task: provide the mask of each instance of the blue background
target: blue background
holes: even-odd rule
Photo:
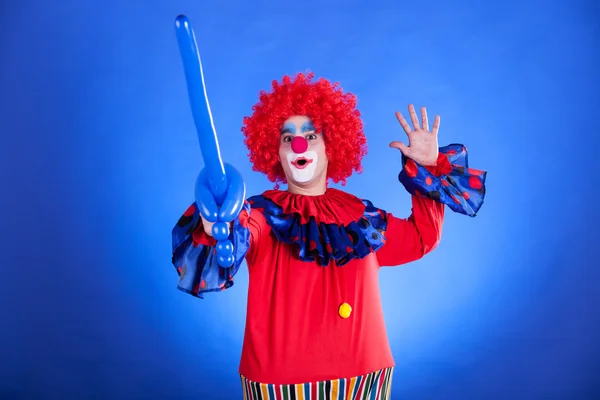
[[[199,39],[211,103],[224,158],[243,172],[251,195],[273,187],[264,177],[251,171],[240,130],[242,119],[272,79],[308,69],[337,82],[358,96],[369,144],[364,173],[350,178],[346,189],[397,215],[410,215],[410,197],[396,179],[401,164],[399,151],[387,148],[389,141],[406,138],[393,113],[413,103],[441,116],[440,144],[463,143],[469,147],[471,166],[489,171],[487,200],[476,219],[447,212],[441,245],[421,261],[381,272],[381,285],[388,332],[397,364],[393,386],[394,399],[591,399],[600,397],[600,274],[595,229],[599,222],[597,161],[598,133],[599,6],[592,1],[419,2],[366,6],[366,2],[320,3],[231,2],[217,6],[187,1],[27,1],[2,2],[0,26],[0,172],[2,187],[0,310],[0,394],[10,398],[163,398],[238,399],[242,395],[237,374],[245,317],[248,272],[240,272],[233,288],[200,301],[177,290],[177,275],[170,262],[171,228],[193,199],[193,182],[202,165],[174,31],[174,19],[180,12],[189,15]]]

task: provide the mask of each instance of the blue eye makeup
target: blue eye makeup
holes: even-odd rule
[[[286,123],[283,127],[280,133],[283,134],[296,134],[296,126],[292,123]]]
[[[315,130],[315,128],[311,121],[308,121],[304,123],[301,128],[302,133],[307,132],[314,132]]]

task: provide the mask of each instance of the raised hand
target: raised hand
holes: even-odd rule
[[[400,112],[396,112],[396,117],[406,133],[409,140],[409,147],[399,141],[392,141],[389,146],[398,149],[407,157],[424,166],[429,166],[436,165],[438,156],[438,133],[440,122],[440,116],[436,114],[432,130],[429,132],[429,125],[425,106],[421,108],[421,118],[422,122],[420,125],[414,105],[410,104],[408,108],[412,124],[414,129],[411,128]]]
[[[201,151],[205,166],[198,176],[195,188],[196,202],[204,222],[214,223],[211,228],[212,232],[208,232],[217,240],[217,259],[220,267],[230,267],[233,263],[233,244],[228,240],[229,234],[229,227],[228,223],[238,216],[243,206],[246,192],[245,183],[237,170],[230,165],[222,162],[216,133],[207,97],[201,61],[193,29],[187,17],[181,14],[175,19],[176,33],[183,62],[191,108],[197,131]]]

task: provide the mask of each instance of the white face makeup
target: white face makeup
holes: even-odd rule
[[[279,155],[284,172],[288,183],[295,184],[306,188],[311,186],[324,184],[325,176],[328,162],[325,150],[325,144],[322,135],[316,131],[312,122],[307,116],[294,116],[287,119],[282,126],[280,144]]]
[[[287,161],[294,180],[300,183],[305,183],[309,181],[314,177],[318,164],[318,154],[314,151],[307,151],[300,154],[296,154],[293,152],[287,153]]]

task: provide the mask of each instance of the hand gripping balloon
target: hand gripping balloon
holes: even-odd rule
[[[191,108],[197,131],[201,152],[205,165],[198,176],[195,187],[195,195],[196,203],[203,218],[213,223],[212,234],[217,241],[216,252],[219,266],[226,268],[233,264],[233,245],[229,239],[229,223],[239,215],[244,203],[246,192],[245,183],[240,174],[232,165],[222,162],[220,151],[206,92],[201,61],[193,29],[187,17],[181,14],[175,19],[176,33],[185,73]]]

